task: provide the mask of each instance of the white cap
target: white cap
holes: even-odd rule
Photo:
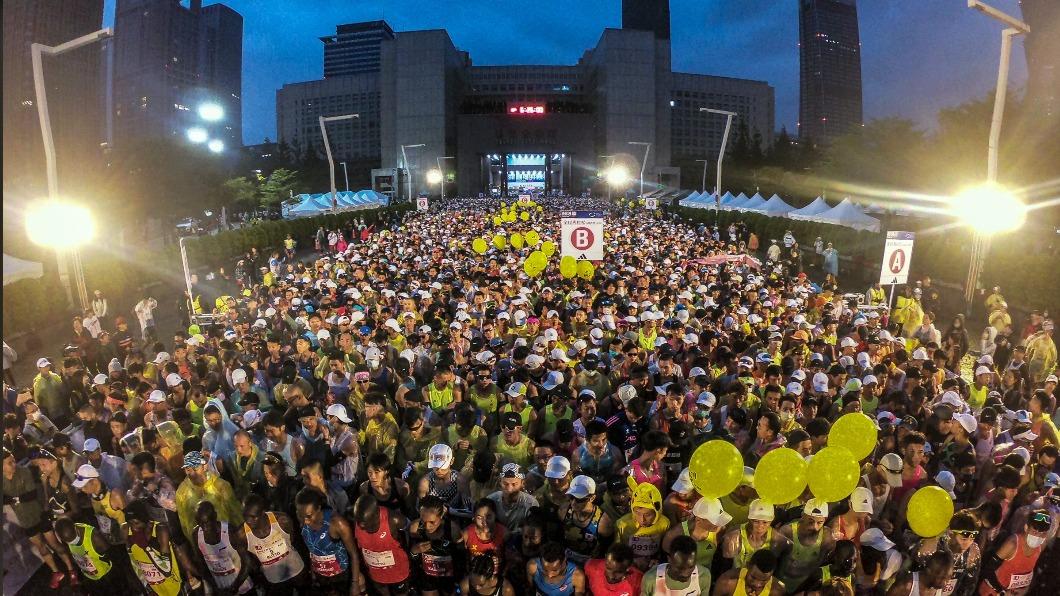
[[[161,403],[166,401],[166,394],[162,391],[158,389],[151,391],[147,400],[148,403]]]
[[[895,543],[887,538],[881,529],[877,528],[869,528],[860,535],[860,542],[862,546],[868,546],[876,550],[881,552],[889,550],[895,547]]]
[[[326,417],[334,416],[344,423],[349,423],[353,421],[348,415],[344,404],[336,404],[329,405],[326,411]]]
[[[692,511],[693,515],[701,519],[704,519],[716,526],[723,527],[727,526],[732,520],[732,516],[724,510],[718,498],[701,498],[694,505]]]
[[[444,444],[437,444],[431,447],[428,457],[428,469],[450,468],[454,459],[452,448]]]
[[[802,384],[797,382],[790,382],[786,387],[787,393],[792,394],[797,396],[803,394],[804,389]]]
[[[856,347],[857,342],[850,337],[843,337],[840,343],[840,348]]]
[[[565,478],[571,472],[571,466],[570,462],[566,457],[557,455],[550,458],[547,463],[545,472],[544,474],[546,478],[557,479]]]
[[[904,463],[901,457],[895,453],[889,453],[881,457],[880,464],[883,469],[888,485],[894,488],[900,487],[903,483],[902,474]]]
[[[82,464],[77,470],[75,478],[72,483],[72,486],[79,489],[85,486],[90,480],[99,478],[100,476],[99,472],[96,468],[89,464]]]
[[[94,438],[89,438],[84,442],[83,447],[83,451],[84,453],[99,451],[101,448],[100,442]]]
[[[855,488],[849,498],[851,509],[857,513],[864,513],[873,514],[873,495],[870,489],[860,486]]]
[[[108,383],[108,379],[107,375],[100,373],[95,376],[93,380],[93,385],[104,385]]]
[[[1050,374],[1045,378],[1044,383],[1058,383],[1058,379],[1057,375],[1053,374]]]
[[[241,423],[242,429],[250,429],[260,422],[263,419],[264,415],[261,410],[249,410],[243,414]]]
[[[680,473],[678,477],[671,487],[673,491],[680,493],[688,493],[696,489],[690,479],[689,473],[689,469],[685,468]]]
[[[717,399],[715,395],[708,391],[702,391],[698,396],[696,402],[697,405],[701,405],[711,409],[716,405]]]
[[[828,391],[829,380],[828,376],[822,372],[817,372],[812,379],[813,391],[821,393]]]
[[[389,328],[397,332],[401,332],[401,327],[396,319],[390,318],[385,321],[384,326]]]
[[[706,375],[706,371],[700,367],[693,367],[688,374],[688,378],[691,379],[702,375]]]
[[[166,378],[166,383],[168,387],[172,388],[177,386],[181,384],[184,380],[176,373],[170,373]]]
[[[245,370],[241,368],[237,368],[232,371],[231,375],[233,384],[237,384],[242,383],[247,381],[247,374]]]
[[[964,402],[955,391],[949,390],[951,391],[945,391],[939,399],[937,404],[945,404],[950,406],[959,411],[964,408]]]
[[[874,375],[870,374],[865,376],[862,380],[863,386],[871,384],[879,384],[878,378]]]
[[[163,351],[157,353],[154,359],[154,364],[161,364],[170,360],[170,353]]]
[[[954,490],[956,483],[956,479],[952,472],[945,470],[941,470],[934,478],[935,482],[944,490],[949,494],[952,499],[957,499]]]
[[[37,360],[36,365],[38,368],[42,368],[51,365],[50,361],[46,358],[42,357]]]
[[[559,348],[554,348],[550,354],[550,359],[557,360],[564,362],[569,362],[569,359],[565,353]]]
[[[748,511],[748,519],[759,521],[773,521],[775,517],[775,510],[773,505],[761,499],[756,499],[751,502]]]
[[[816,498],[812,498],[803,506],[803,514],[816,517],[828,518],[828,503],[822,499]]]
[[[566,494],[575,498],[583,498],[596,494],[596,483],[591,477],[583,475],[579,475],[574,477],[569,488],[566,492]]]
[[[914,360],[923,360],[925,361],[929,359],[928,354],[926,348],[920,347],[913,351],[912,358]]]
[[[807,377],[805,372],[801,369],[796,369],[791,373],[790,377],[793,381],[797,381],[801,382],[805,381]]]
[[[331,334],[329,330],[325,329],[319,329],[316,335],[319,340],[326,340],[331,339]]]
[[[625,384],[620,386],[617,393],[621,402],[625,405],[632,399],[637,396],[637,391],[635,387],[629,384]]]
[[[975,431],[978,426],[978,422],[973,415],[965,413],[954,414],[953,419],[959,423],[961,427],[965,429],[967,433],[971,434],[975,432]]]
[[[994,373],[988,366],[979,366],[975,372],[975,376],[986,374],[989,375]]]

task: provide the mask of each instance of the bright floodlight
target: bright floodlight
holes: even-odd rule
[[[30,207],[26,214],[26,229],[30,240],[36,244],[60,250],[75,248],[91,242],[95,233],[95,222],[90,211],[83,206],[54,201],[47,201]]]
[[[629,178],[628,170],[625,167],[620,165],[616,165],[608,169],[605,174],[608,183],[612,186],[621,186],[628,182]]]
[[[977,232],[988,235],[1012,231],[1021,227],[1025,222],[1027,214],[1027,206],[1010,192],[995,184],[985,184],[964,191],[951,199],[950,210],[953,215]]]
[[[213,103],[206,103],[198,106],[198,115],[204,120],[211,122],[221,120],[224,116],[224,110],[219,104]]]
[[[214,153],[221,153],[224,149],[224,145],[223,141],[216,139],[209,141],[207,146],[210,151]]]
[[[441,182],[443,178],[443,175],[441,171],[437,169],[431,169],[426,174],[426,179],[429,184],[437,184]]]
[[[206,142],[208,138],[208,134],[206,130],[200,127],[195,127],[187,130],[187,139],[193,143],[201,143]]]

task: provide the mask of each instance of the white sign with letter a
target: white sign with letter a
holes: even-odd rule
[[[914,242],[914,233],[901,231],[888,231],[883,256],[879,281],[881,285],[887,284],[894,285],[907,283],[908,279]]]

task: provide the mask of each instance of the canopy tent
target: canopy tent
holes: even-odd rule
[[[358,191],[338,191],[335,196],[336,210],[341,211],[356,209],[364,209],[387,205],[387,198],[374,190],[366,189]],[[284,217],[289,218],[308,217],[318,215],[332,211],[332,203],[331,192],[324,193],[296,195],[299,202],[286,210]]]
[[[21,259],[9,255],[5,253],[3,256],[3,286],[25,279],[38,279],[43,277],[43,267],[41,263]]]
[[[722,208],[727,210],[734,209],[740,209],[749,199],[743,192],[733,198],[730,193],[725,193],[731,197],[732,197],[730,201],[727,203],[723,201],[722,204]]]
[[[762,213],[769,216],[783,216],[791,211],[794,208],[784,201],[778,195],[774,194],[771,198],[762,205],[758,210]]]
[[[727,209],[737,199],[728,191],[722,195],[719,202],[722,209]]]
[[[826,212],[813,216],[812,221],[848,227],[859,230],[865,230],[879,233],[880,227],[880,220],[867,215],[848,198],[844,198],[837,206]]]
[[[698,191],[692,191],[689,195],[678,201],[678,206],[689,207],[697,207],[699,206],[697,202],[699,195]]]
[[[803,220],[810,220],[817,215],[832,209],[822,197],[818,196],[815,200],[805,207],[789,212],[787,216],[792,219]]]
[[[761,195],[757,193],[737,208],[741,211],[758,211],[765,205],[766,201]]]

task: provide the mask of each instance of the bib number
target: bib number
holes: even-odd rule
[[[1030,586],[1033,576],[1033,572],[1025,574],[1013,574],[1010,579],[1008,589],[1013,589],[1026,588]]]
[[[381,552],[367,550],[362,548],[361,550],[366,564],[372,568],[381,569],[385,569],[395,565],[395,558],[393,551],[389,550]]]
[[[425,574],[433,577],[451,577],[454,573],[453,558],[447,555],[442,556],[427,554],[423,554],[422,559],[423,568]]]
[[[341,574],[343,570],[335,554],[321,555],[310,554],[313,572],[324,577],[332,577]]]

